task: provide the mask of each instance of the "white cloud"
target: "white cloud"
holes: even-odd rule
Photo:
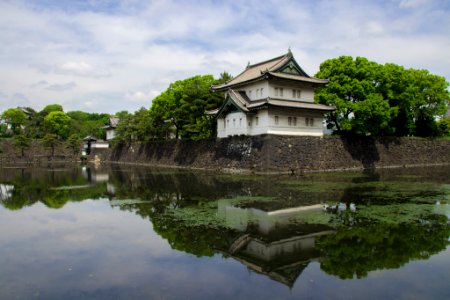
[[[106,77],[111,76],[110,72],[104,69],[96,68],[90,64],[83,61],[67,61],[62,63],[58,64],[54,67],[54,72],[58,74],[69,75],[81,76],[86,77]]]
[[[13,96],[12,94],[11,101],[16,104],[13,106],[28,107],[30,103],[29,99],[24,95],[21,93],[15,93]]]
[[[45,80],[41,80],[37,82],[30,85],[31,88],[42,88],[47,87],[49,83]]]
[[[421,6],[426,4],[429,3],[429,0],[401,0],[399,4],[399,7],[402,8],[413,8]]]
[[[59,84],[53,84],[46,87],[46,90],[57,91],[65,91],[74,89],[77,85],[75,82],[67,82],[69,83]]]
[[[361,2],[353,0],[333,1],[296,1],[292,0],[250,1],[229,3],[210,0],[181,2],[170,0],[148,2],[130,1],[107,5],[99,0],[65,9],[66,4],[58,2],[50,7],[43,7],[37,2],[0,2],[0,44],[9,46],[0,48],[0,89],[6,96],[1,105],[16,106],[20,101],[13,100],[13,94],[20,94],[37,110],[50,103],[61,103],[66,111],[76,109],[100,112],[133,111],[142,106],[148,107],[159,91],[164,91],[171,82],[200,74],[212,74],[217,76],[225,70],[235,76],[250,62],[254,63],[285,53],[290,46],[300,64],[309,74],[314,74],[324,60],[342,55],[363,56],[381,63],[392,62],[411,67],[424,68],[450,79],[450,30],[449,5],[436,3],[420,5],[420,1]]]
[[[94,107],[94,105],[95,101],[85,101],[83,104],[85,108],[89,108],[87,109]]]
[[[365,29],[366,33],[370,35],[379,35],[383,33],[384,33],[384,29],[382,25],[379,22],[371,21],[366,24]]]
[[[135,91],[137,92],[130,92],[126,93],[125,98],[126,99],[133,102],[138,103],[144,103],[149,104],[151,100],[155,97],[159,95],[160,92],[156,91],[145,92],[139,91]]]

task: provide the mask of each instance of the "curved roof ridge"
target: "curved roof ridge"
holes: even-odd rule
[[[268,63],[273,61],[280,60],[287,57],[292,57],[292,54],[288,53],[287,53],[280,56],[270,59],[260,62],[259,62],[255,64],[248,65],[247,69],[250,68],[256,67],[260,65]]]
[[[319,84],[324,84],[328,82],[310,76],[298,65],[291,51],[286,54],[248,66],[239,74],[237,76],[226,82],[221,84],[212,86],[213,90],[224,90],[263,79],[268,75],[282,77],[289,80],[297,80]],[[283,73],[280,69],[284,67],[290,60],[300,74],[293,74]]]

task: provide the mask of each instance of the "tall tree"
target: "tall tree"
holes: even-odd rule
[[[56,134],[62,138],[66,139],[70,131],[70,124],[71,118],[64,113],[65,112],[57,111],[51,111],[44,119],[44,124],[47,129],[50,133]]]
[[[45,148],[51,149],[51,154],[52,158],[54,156],[55,148],[60,142],[57,135],[55,134],[47,134],[43,137],[42,142]]]
[[[95,136],[96,138],[103,139],[106,137],[106,133],[104,127],[108,123],[110,115],[102,113],[90,113],[79,111],[71,111],[66,113],[71,119],[70,128],[71,126],[70,134],[76,134],[79,138],[83,138],[89,135]]]
[[[81,141],[80,137],[76,134],[72,134],[67,140],[67,143],[66,148],[71,149],[73,153],[73,154],[77,154],[80,150],[80,145]]]
[[[412,102],[412,109],[415,126],[415,135],[422,136],[434,136],[438,134],[436,118],[438,116],[442,116],[447,110],[447,105],[450,100],[450,94],[447,88],[449,86],[444,77],[431,74],[426,70],[422,70],[408,69],[407,72],[410,77],[410,84],[407,90]]]
[[[431,136],[438,134],[436,118],[445,112],[449,98],[448,84],[443,77],[430,74],[425,70],[405,69],[400,66],[393,64],[380,65],[361,57],[354,58],[347,56],[327,60],[321,64],[317,77],[330,79],[330,83],[326,86],[318,89],[316,95],[316,102],[336,106],[336,111],[331,113],[327,117],[327,123],[339,132],[348,132],[363,135],[394,135],[403,136],[408,135]]]
[[[175,82],[170,85],[168,89],[152,101],[152,106],[150,110],[153,116],[162,118],[173,126],[176,139],[177,138],[197,139],[210,137],[213,131],[214,124],[211,120],[203,118],[205,110],[215,108],[221,104],[223,100],[223,93],[213,93],[210,86],[219,82],[210,75],[196,76]]]
[[[133,115],[128,113],[127,114],[123,113],[124,114],[121,114],[120,120],[115,131],[115,136],[113,140],[112,141],[113,145],[119,145],[128,144],[128,145],[132,143],[135,130],[134,125]]]
[[[14,135],[15,134],[19,134],[22,130],[21,128],[25,123],[27,119],[27,116],[21,109],[17,108],[10,108],[3,112],[1,116],[5,123],[9,124]]]
[[[50,113],[55,111],[64,112],[63,107],[61,105],[57,104],[50,104],[46,106],[45,106],[41,112],[44,116],[48,115]]]
[[[381,68],[381,66],[362,57],[353,58],[349,56],[340,56],[342,57],[328,60],[322,63],[320,67],[320,71],[315,75],[319,78],[325,78],[330,80],[329,84],[325,87],[319,88],[316,94],[316,98],[319,103],[336,106],[336,110],[328,115],[327,120],[331,127],[335,127],[338,132],[350,132],[362,135],[377,135],[385,133],[389,133],[393,131],[390,127],[390,120],[396,113],[397,109],[392,109],[386,101],[377,92],[375,83]]]
[[[231,80],[233,78],[232,75],[225,71],[221,73],[218,80],[218,83],[224,83]]]
[[[13,146],[17,148],[21,151],[21,155],[23,158],[24,154],[24,151],[30,148],[31,146],[31,140],[27,137],[24,135],[20,134],[15,136],[14,135]]]

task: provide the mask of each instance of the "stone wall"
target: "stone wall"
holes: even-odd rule
[[[92,156],[97,155],[104,161],[145,164],[159,166],[182,167],[208,169],[225,171],[229,170],[257,172],[291,172],[296,173],[311,170],[357,169],[402,166],[445,164],[450,163],[450,140],[436,140],[404,138],[357,139],[334,137],[296,137],[263,135],[250,137],[236,137],[213,140],[189,141],[179,141],[175,140],[119,147],[115,149],[99,150],[94,151]]]
[[[45,148],[39,140],[32,140],[30,149],[24,150],[24,156],[21,156],[21,151],[13,146],[13,140],[0,140],[0,164],[36,163],[59,162],[80,161],[80,153],[73,153],[73,151],[68,149],[64,143],[60,144],[56,147],[55,146],[54,154],[52,157],[51,149]]]

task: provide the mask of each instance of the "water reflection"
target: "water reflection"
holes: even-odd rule
[[[62,209],[70,203],[92,200],[106,201],[112,209],[142,217],[152,231],[166,241],[172,249],[200,257],[220,256],[239,263],[252,271],[292,289],[301,282],[304,272],[316,264],[327,274],[343,279],[367,278],[375,270],[402,268],[412,260],[426,260],[447,248],[449,243],[448,203],[450,192],[448,179],[449,172],[446,168],[425,169],[425,174],[409,170],[363,174],[324,174],[299,177],[250,177],[216,176],[206,173],[176,172],[113,165],[80,167],[56,166],[52,168],[10,169],[0,174],[0,204],[8,210],[18,210],[41,203],[52,209]],[[73,232],[73,238],[87,246],[91,242],[95,248],[95,230],[87,241]],[[346,207],[327,212],[322,209],[324,202],[334,207]],[[70,215],[74,223],[77,215]]]
[[[0,185],[0,200],[2,201],[10,199],[12,196],[12,192],[14,188],[14,186],[13,185],[1,184]]]

